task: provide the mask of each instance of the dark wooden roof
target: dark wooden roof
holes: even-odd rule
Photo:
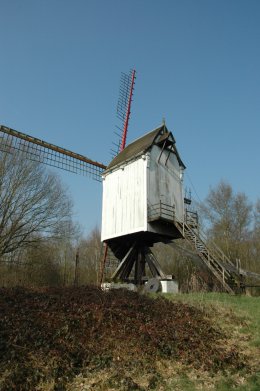
[[[171,133],[164,124],[159,127],[141,137],[134,141],[130,144],[110,162],[106,169],[106,171],[127,161],[142,153],[145,153],[152,145],[157,144],[161,144],[165,139],[172,138],[173,144],[173,149],[178,159],[180,165],[185,168],[184,164],[182,162],[175,146],[175,140]]]

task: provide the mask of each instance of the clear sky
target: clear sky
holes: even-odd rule
[[[136,85],[129,130],[128,142],[159,126],[164,116],[168,128],[174,134],[181,157],[187,167],[186,182],[190,188],[190,178],[200,199],[204,199],[210,189],[223,179],[229,182],[235,190],[245,192],[253,203],[260,195],[259,170],[260,166],[260,0],[50,0],[0,0],[1,31],[0,36],[0,123],[84,155],[106,164],[110,161],[110,150],[114,137],[120,74],[134,67],[137,71]],[[61,172],[63,181],[69,189],[75,204],[75,219],[81,223],[86,233],[100,223],[102,186],[91,179]]]

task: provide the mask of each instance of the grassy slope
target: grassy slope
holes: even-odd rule
[[[61,391],[110,390],[133,391],[160,390],[164,391],[227,390],[252,391],[260,390],[260,298],[232,296],[224,294],[210,294],[166,295],[167,300],[139,295],[125,291],[113,291],[105,293],[91,287],[51,289],[44,291],[17,289],[0,291],[0,390],[39,391]]]
[[[243,370],[240,372],[231,374],[231,373],[213,375],[209,374],[209,378],[201,373],[190,373],[183,369],[176,378],[169,382],[169,389],[177,389],[191,391],[209,389],[221,391],[233,390],[242,391],[256,391],[260,390],[260,297],[238,296],[233,296],[221,293],[197,293],[194,294],[167,295],[169,300],[178,301],[191,304],[201,309],[220,327],[230,335],[230,342],[235,341],[240,348],[249,358],[251,369],[247,374]]]
[[[238,370],[212,371],[207,371],[187,365],[184,365],[177,360],[168,361],[161,360],[157,362],[157,370],[154,376],[154,382],[151,381],[147,389],[144,381],[142,390],[175,391],[197,391],[201,390],[228,391],[232,390],[243,391],[260,391],[260,297],[236,296],[219,293],[198,293],[193,294],[163,295],[173,302],[183,302],[202,310],[206,318],[213,322],[217,328],[221,329],[230,337],[229,342],[230,346],[234,345],[248,357],[248,361],[249,367]],[[116,381],[116,376],[114,381],[110,382],[100,380],[100,391],[115,390],[129,391],[133,389],[121,380]],[[70,391],[82,391],[89,390],[90,379],[79,377],[71,386]],[[136,382],[140,385],[142,384],[142,377],[145,377],[145,373],[135,377]],[[108,375],[106,371],[99,376],[105,380]]]

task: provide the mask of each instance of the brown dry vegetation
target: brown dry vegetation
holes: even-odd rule
[[[70,389],[69,384],[79,377],[89,379],[87,385],[81,384],[78,389],[112,389],[135,390],[155,389],[159,383],[163,385],[165,368],[175,362],[177,366],[186,366],[192,371],[196,370],[213,373],[227,371],[231,373],[247,367],[247,360],[235,344],[227,343],[229,336],[213,323],[202,310],[181,302],[171,302],[161,297],[155,299],[124,290],[114,290],[106,293],[94,287],[83,287],[79,288],[59,288],[36,290],[20,288],[8,289],[0,289],[0,391],[21,390],[54,390],[58,391]]]

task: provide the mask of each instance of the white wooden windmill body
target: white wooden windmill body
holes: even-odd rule
[[[103,174],[102,234],[102,241],[108,241],[129,235],[137,236],[142,234],[148,238],[152,237],[156,243],[162,236],[171,237],[180,236],[176,230],[172,220],[183,222],[184,218],[183,187],[183,172],[185,167],[179,156],[172,133],[168,131],[164,124],[158,128],[148,133],[127,146],[109,165]]]
[[[101,238],[108,246],[119,261],[119,265],[112,276],[112,280],[117,281],[132,282],[138,285],[143,285],[151,277],[162,280],[172,280],[171,276],[165,275],[150,248],[157,242],[167,242],[173,239],[181,238],[182,234],[175,223],[183,224],[185,216],[183,190],[183,172],[185,168],[177,150],[174,137],[164,124],[129,144],[120,154],[118,154],[103,173],[103,193]]]

